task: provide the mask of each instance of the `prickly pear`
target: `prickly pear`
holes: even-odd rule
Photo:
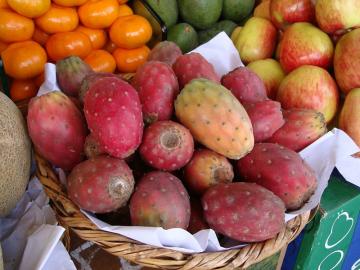
[[[181,181],[171,174],[166,172],[155,171],[145,175],[138,183],[135,191],[130,200],[130,212],[132,225],[139,226],[144,226],[163,227],[164,229],[177,228],[187,229],[190,217],[190,203],[188,194]]]
[[[262,101],[267,99],[266,88],[264,83],[257,74],[246,67],[238,67],[232,71],[222,77],[221,81],[222,85],[231,91],[238,100],[242,103],[250,103]]]
[[[146,123],[152,123],[156,121],[168,120],[171,119],[174,109],[174,101],[179,92],[179,88],[177,79],[172,69],[167,64],[157,61],[151,61],[146,63],[138,69],[131,83],[138,92],[141,103],[142,104],[143,116]]]
[[[181,91],[176,100],[175,105],[175,109],[176,115],[180,122],[188,128],[195,139],[210,149],[231,159],[239,159],[252,150],[254,143],[254,139],[252,127],[250,120],[244,108],[228,89],[216,83],[206,79],[194,79]]]
[[[217,232],[236,240],[244,242],[253,242],[262,241],[272,238],[284,228],[285,223],[284,219],[285,207],[281,199],[265,188],[253,183],[239,183],[219,184],[208,189],[202,198],[202,203],[205,218],[210,227]]]
[[[141,142],[143,131],[143,126],[141,106],[137,92],[130,84],[118,78],[112,77],[105,77],[96,80],[91,86],[85,95],[84,102],[84,110],[89,129],[94,137],[99,143],[101,148],[110,155],[119,158],[125,158],[131,155],[137,149]]]
[[[277,130],[283,126],[285,122],[283,116],[280,103],[272,100],[266,100],[253,103],[245,103],[244,106],[251,120],[254,134],[255,142],[261,142],[265,140],[270,138]]]
[[[56,63],[56,75],[58,84],[60,88],[66,95],[73,96],[78,96],[78,92],[80,88],[82,81],[86,75],[93,73],[91,67],[80,58],[77,56],[71,56],[61,60]]]
[[[67,186],[70,199],[83,209],[95,213],[105,213],[114,211],[125,205],[132,193],[134,188],[134,179],[131,170],[123,160],[118,159],[107,156],[99,156],[85,161],[77,165],[70,174],[67,179]]]
[[[194,150],[194,141],[188,129],[178,123],[171,121],[159,121],[152,124],[145,129],[143,141],[139,149],[141,157],[151,166],[158,169],[163,170],[171,171],[179,169],[187,164],[191,158]]]
[[[318,112],[314,110],[306,109],[291,109],[283,112],[285,123],[281,128],[277,130],[267,142],[280,144],[291,149],[295,151],[300,151],[304,148],[312,143],[326,133],[327,129],[325,119],[322,113]]]
[[[317,180],[314,172],[297,153],[292,150],[277,144],[267,143],[257,143],[252,152],[238,161],[237,166],[240,173],[245,181],[250,182],[254,182],[267,188],[283,200],[288,210],[294,210],[299,208],[308,200],[315,190],[317,186]]]
[[[217,153],[207,149],[200,149],[195,151],[193,156],[190,162],[185,166],[184,173],[184,177],[189,188],[194,191],[201,194],[205,192],[208,188],[214,185],[221,183],[227,183],[233,181],[234,174],[232,166],[230,162],[223,156]]]
[[[59,91],[53,92],[31,99],[28,109],[27,122],[30,137],[36,149],[40,154],[54,165],[66,170],[71,170],[77,164],[83,160],[83,154],[85,138],[87,133],[85,122],[81,113],[69,97]]]
[[[210,80],[219,83],[220,79],[216,73],[214,68],[201,54],[197,53],[189,53],[178,57],[176,61],[173,65],[173,69],[178,79],[180,88],[182,88],[188,83],[192,80],[198,78],[202,78]]]

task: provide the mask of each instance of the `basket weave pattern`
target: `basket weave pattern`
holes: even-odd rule
[[[37,166],[37,175],[44,187],[45,191],[51,200],[52,207],[56,214],[59,223],[67,229],[67,233],[71,229],[82,239],[95,243],[108,252],[114,255],[143,266],[165,269],[226,269],[245,268],[266,258],[276,253],[295,238],[301,231],[309,221],[313,213],[308,212],[297,217],[287,223],[285,228],[274,238],[266,241],[249,245],[240,249],[218,252],[208,252],[196,254],[186,254],[176,251],[164,248],[159,248],[141,243],[123,236],[100,230],[93,224],[67,196],[66,191],[59,181],[51,166],[47,161],[37,154],[35,155]],[[65,245],[69,245],[69,237],[65,234]]]

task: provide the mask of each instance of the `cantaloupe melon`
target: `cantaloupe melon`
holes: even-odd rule
[[[0,247],[0,270],[4,270],[3,262],[2,249],[0,245]]]
[[[29,181],[31,161],[31,145],[30,140],[27,134],[27,130],[24,119],[20,111],[16,106],[4,93],[0,92],[0,217],[7,215],[16,205],[16,204],[23,194]]]

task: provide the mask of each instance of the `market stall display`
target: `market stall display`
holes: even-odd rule
[[[35,1],[32,6],[20,5],[20,1],[8,0],[9,7],[0,9],[0,40],[3,44],[1,54],[4,71],[10,80],[9,94],[26,116],[29,135],[34,146],[38,177],[50,199],[60,225],[73,230],[83,239],[96,243],[108,252],[144,266],[175,269],[190,268],[248,267],[280,251],[294,239],[314,215],[332,171],[342,159],[355,153],[358,149],[345,133],[332,127],[340,127],[358,144],[358,76],[356,67],[360,64],[360,50],[356,46],[360,36],[359,22],[350,14],[359,7],[351,0],[347,0],[354,10],[338,8],[337,26],[333,29],[325,15],[328,7],[320,1],[296,0],[295,6],[289,0],[239,1],[216,0],[206,1],[169,1],[169,6],[160,1],[124,1],[110,0],[88,1]],[[12,20],[17,23],[11,36]],[[324,158],[321,151],[325,151],[328,156]],[[178,236],[170,240],[170,234]]]

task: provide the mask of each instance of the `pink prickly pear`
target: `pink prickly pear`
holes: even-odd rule
[[[178,57],[176,61],[173,66],[173,69],[177,77],[179,82],[180,88],[182,88],[193,79],[200,78],[207,79],[215,82],[220,84],[220,78],[216,73],[214,68],[201,54],[197,53],[189,53]]]
[[[77,165],[72,171],[67,180],[67,186],[70,199],[83,209],[95,213],[105,213],[114,211],[125,205],[132,193],[134,188],[134,179],[131,170],[123,160],[118,159],[107,156],[99,156],[85,161]]]
[[[174,111],[174,101],[179,92],[179,88],[177,79],[172,69],[167,64],[157,61],[151,61],[146,63],[138,69],[132,81],[132,84],[138,92],[141,103],[142,104],[143,116],[146,123],[151,123],[157,121],[170,120]]]
[[[36,148],[40,154],[54,165],[66,170],[71,170],[77,164],[83,160],[83,154],[85,138],[87,134],[87,130],[81,113],[69,97],[60,92],[50,92],[50,93],[34,98],[30,101],[28,109],[27,122],[30,137]]]
[[[238,161],[237,166],[240,173],[245,181],[250,182],[254,182],[267,188],[283,200],[288,210],[294,210],[299,208],[308,200],[315,190],[317,186],[317,180],[314,172],[302,159],[299,154],[285,147],[276,144],[268,143],[257,143],[248,155]]]
[[[147,60],[150,61],[158,61],[163,62],[167,64],[171,67],[174,64],[178,57],[182,55],[182,51],[181,50],[177,44],[171,41],[162,41],[157,44],[151,51],[148,56]]]
[[[145,175],[138,183],[135,191],[130,200],[130,212],[132,225],[139,226],[146,226],[163,227],[164,229],[177,228],[187,229],[190,217],[190,203],[188,194],[181,181],[171,174],[166,172],[155,171]]]
[[[187,164],[191,158],[194,150],[194,141],[189,130],[180,124],[172,121],[159,121],[152,124],[145,129],[143,141],[139,149],[141,157],[151,166],[158,169],[163,170],[171,171],[179,169]]]
[[[97,80],[91,86],[85,95],[84,102],[84,106],[85,116],[90,130],[95,139],[99,142],[101,148],[110,155],[119,158],[125,158],[131,155],[137,149],[141,142],[143,131],[143,126],[141,106],[137,92],[130,84],[118,78],[112,77],[105,77]]]
[[[269,100],[260,101],[255,103],[251,103],[243,104],[251,120],[252,125],[254,134],[255,142],[261,142],[270,138],[277,130],[283,126],[285,122],[283,116],[280,103],[275,101]]]
[[[267,100],[266,88],[264,83],[257,74],[246,67],[238,67],[232,71],[222,77],[221,81],[222,85],[231,91],[238,100],[242,103],[252,103]]]
[[[285,223],[284,219],[285,207],[281,199],[268,190],[254,183],[241,183],[237,183],[219,184],[208,189],[202,198],[202,203],[205,218],[210,227],[217,232],[236,240],[244,242],[252,242],[263,241],[275,237],[284,227]]]
[[[77,97],[82,82],[86,75],[93,73],[93,72],[90,66],[80,58],[76,56],[71,56],[61,60],[56,63],[56,73],[57,81],[61,90],[67,95]]]
[[[314,110],[306,109],[292,109],[283,112],[285,123],[282,127],[275,132],[267,141],[271,143],[276,143],[284,146],[295,151],[300,151],[304,148],[312,143],[326,133],[327,129],[325,119],[322,113]]]

